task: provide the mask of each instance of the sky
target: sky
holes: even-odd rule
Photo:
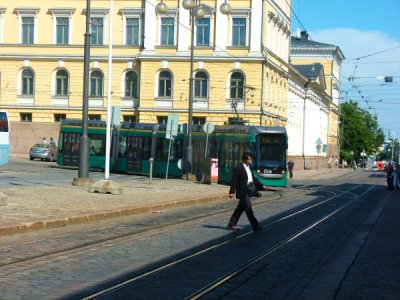
[[[333,1],[315,0],[292,0],[292,35],[296,34],[296,29],[306,30],[313,41],[339,46],[345,57],[342,63],[341,78],[341,98],[339,103],[350,100],[357,101],[360,107],[369,111],[372,115],[377,114],[379,125],[384,131],[387,138],[392,137],[400,140],[400,0],[337,0]],[[384,77],[393,77],[393,82],[385,82]]]

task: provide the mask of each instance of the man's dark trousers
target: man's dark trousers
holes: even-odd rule
[[[254,215],[252,208],[252,206],[249,195],[245,193],[245,196],[240,198],[237,206],[230,219],[228,226],[236,226],[237,223],[239,219],[243,212],[244,211],[251,225],[253,230],[255,230],[259,228],[260,227],[258,222]]]

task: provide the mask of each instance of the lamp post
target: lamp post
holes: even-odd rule
[[[190,29],[191,31],[190,58],[189,97],[188,110],[187,143],[185,154],[186,158],[185,168],[184,169],[186,173],[190,173],[192,170],[193,153],[192,144],[192,134],[193,112],[194,86],[194,79],[193,75],[194,63],[194,37],[195,21],[204,17],[205,11],[201,7],[201,0],[183,0],[182,5],[185,9],[190,11]],[[231,12],[231,7],[229,3],[225,0],[220,6],[220,10],[222,14],[227,15]],[[157,4],[156,9],[157,13],[166,13],[168,9],[166,4],[161,1],[161,2]]]
[[[90,39],[91,35],[90,32],[90,0],[87,0],[86,5],[86,25],[84,43],[84,63],[83,86],[83,95],[82,118],[82,134],[80,138],[79,161],[78,178],[74,178],[72,185],[88,185],[93,182],[89,178],[89,148],[88,125],[88,106],[89,84],[89,74],[90,52]]]

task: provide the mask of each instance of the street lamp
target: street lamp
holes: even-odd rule
[[[187,145],[185,153],[186,157],[185,172],[189,174],[192,170],[193,153],[192,144],[193,103],[194,95],[193,96],[194,89],[193,65],[194,61],[194,32],[195,20],[203,18],[205,14],[204,10],[200,7],[200,0],[183,0],[182,5],[185,9],[190,11],[190,27],[191,33],[190,56],[190,68],[189,91],[188,124],[187,131],[188,129],[187,138]],[[231,12],[231,7],[229,3],[225,0],[220,6],[220,10],[222,14],[227,15]],[[166,4],[161,0],[161,2],[157,4],[156,9],[157,13],[166,13],[168,8]]]
[[[82,185],[86,186],[92,183],[92,181],[89,177],[89,148],[88,125],[88,109],[89,81],[89,74],[90,52],[90,36],[91,38],[90,29],[90,0],[87,0],[86,5],[86,25],[84,43],[84,63],[83,86],[83,94],[82,117],[82,134],[80,138],[79,161],[78,178],[74,178],[72,184],[75,185]]]

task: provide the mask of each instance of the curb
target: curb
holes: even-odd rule
[[[180,200],[163,203],[140,207],[122,209],[120,210],[73,216],[60,219],[40,221],[1,227],[0,230],[0,236],[15,234],[20,233],[24,233],[29,231],[50,229],[64,227],[70,225],[85,223],[119,217],[130,216],[132,215],[170,208],[186,206],[219,201],[226,199],[227,195],[220,195],[213,197],[199,198],[187,199],[179,201]]]
[[[0,236],[22,233],[37,230],[42,230],[58,228],[76,224],[88,223],[90,222],[103,220],[112,218],[130,216],[138,214],[151,212],[171,208],[181,207],[220,201],[233,201],[225,195],[218,195],[213,197],[197,198],[179,200],[163,203],[140,207],[130,208],[114,211],[72,216],[60,219],[42,221],[20,224],[3,227],[0,228]],[[275,198],[279,199],[282,196],[274,193],[273,195],[269,195],[267,200],[276,200]],[[278,195],[277,198],[273,196]]]

